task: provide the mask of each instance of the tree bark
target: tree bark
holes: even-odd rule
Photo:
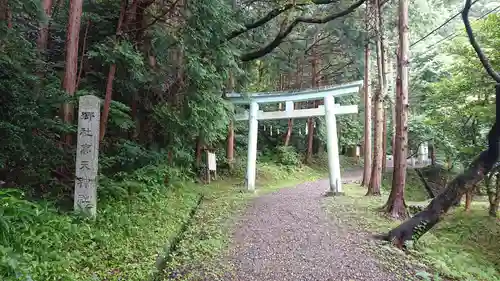
[[[229,167],[231,171],[234,167],[234,123],[232,119],[231,119],[229,123],[228,129],[227,144],[227,160]],[[233,74],[230,71],[229,78],[229,87],[228,92],[232,92],[234,89],[235,83]]]
[[[47,44],[49,35],[49,31],[48,27],[52,12],[52,4],[53,4],[52,0],[43,0],[42,3],[43,10],[47,18],[47,22],[41,23],[39,31],[39,35],[37,39],[37,46],[40,51],[45,51],[47,47]]]
[[[295,74],[295,88],[297,89],[301,89],[303,73],[301,73],[301,68],[302,64],[300,59],[297,59],[297,68]],[[289,119],[288,122],[287,131],[285,135],[284,146],[288,146],[290,142],[293,128],[293,119]],[[287,84],[286,88],[291,90],[292,86],[292,72],[288,72],[287,77]],[[295,102],[294,104],[294,108],[295,110],[297,104]],[[291,63],[290,59],[289,62]]]
[[[383,137],[382,152],[383,155],[382,160],[382,172],[385,173],[387,168],[387,111],[384,107],[383,120],[383,134],[382,132]]]
[[[363,178],[361,186],[368,186],[370,181],[371,171],[372,149],[371,145],[372,131],[371,117],[372,113],[371,93],[370,80],[370,48],[368,42],[365,46],[365,52],[364,79],[364,122],[365,123],[364,130],[364,152],[363,150],[364,158],[364,169]]]
[[[0,0],[0,22],[6,22],[8,28],[12,28],[12,14],[10,9],[9,6],[8,0]]]
[[[107,127],[108,118],[109,114],[110,106],[112,98],[113,84],[116,72],[116,64],[112,64],[109,69],[107,79],[106,90],[104,102],[102,115],[100,121],[100,142],[102,142],[104,138]],[[121,8],[116,30],[116,36],[118,36],[122,29],[123,21],[124,23],[125,14],[127,11],[127,0],[122,0]]]
[[[488,179],[487,187],[487,191],[489,202],[489,210],[488,212],[491,217],[497,217],[500,201],[500,174],[496,173],[495,172],[496,181],[494,190],[491,186],[490,187],[489,180]]]
[[[312,161],[313,148],[314,134],[314,119],[313,117],[309,117],[307,122],[308,130],[308,140],[307,151],[306,162],[310,164]],[[316,47],[312,48],[311,72],[311,84],[312,88],[316,88],[317,74],[316,67],[317,69],[317,54]],[[315,102],[308,102],[309,105],[315,105]],[[316,38],[313,40],[316,41]]]
[[[80,27],[81,21],[83,0],[75,0],[70,2],[67,31],[65,63],[65,69],[62,87],[68,95],[73,96],[76,90],[77,69],[78,59],[78,48]],[[65,103],[62,108],[63,119],[65,123],[71,124],[73,121],[74,109],[72,105],[68,103]],[[67,145],[71,144],[72,136],[68,134],[62,137]]]
[[[290,142],[292,133],[293,125],[293,119],[288,119],[287,130],[284,137],[284,146],[288,146]],[[283,85],[282,83],[280,90],[282,91],[286,89],[284,88],[290,89],[291,87],[291,72],[289,72],[286,77],[286,83],[283,80]],[[285,76],[283,79],[285,80]],[[295,104],[294,107],[295,109]]]
[[[383,141],[382,137],[383,123],[383,104],[380,91],[380,86],[377,86],[378,88],[375,95],[375,118],[374,143],[373,160],[370,179],[370,182],[368,186],[368,190],[366,195],[373,195],[377,196],[380,195],[380,191],[382,180],[382,162],[383,158],[382,151],[382,145]]]
[[[313,148],[314,132],[314,128],[313,123],[314,121],[312,117],[309,117],[307,121],[308,134],[307,139],[307,146],[306,163],[310,164],[312,161]]]
[[[195,160],[196,158],[195,164],[197,169],[201,167],[202,155],[203,149],[202,140],[200,136],[199,135],[196,139]]]
[[[374,146],[374,151],[371,175],[371,179],[368,188],[367,195],[372,195],[379,196],[381,187],[382,179],[383,146],[383,113],[384,115],[383,103],[385,92],[384,78],[383,61],[383,43],[382,41],[379,0],[375,0],[372,6],[375,10],[375,20],[376,18],[375,31],[377,36],[376,45],[377,69],[378,79],[377,87],[375,93],[375,115]]]
[[[395,116],[396,122],[394,155],[393,164],[394,168],[391,192],[388,200],[385,206],[386,212],[392,217],[398,219],[406,219],[408,215],[404,198],[404,190],[406,179],[408,144],[408,87],[409,83],[408,56],[409,48],[408,25],[408,0],[401,0],[399,10],[399,44],[397,60],[396,94],[395,109]]]
[[[472,203],[473,191],[474,189],[467,191],[466,194],[465,208],[464,208],[466,212],[469,212],[470,211],[471,203]]]
[[[234,157],[234,133],[233,120],[230,120],[229,124],[227,146],[227,159],[229,166],[232,170],[233,167]]]
[[[388,61],[388,65],[389,69],[391,69],[390,75],[391,79],[391,83],[395,83],[391,89],[390,95],[392,96],[394,102],[392,103],[391,104],[391,109],[392,121],[391,119],[392,126],[391,147],[391,149],[392,153],[391,153],[393,161],[394,161],[396,133],[396,100],[397,86],[400,81],[398,82],[395,76],[397,76],[398,70],[397,64],[398,64],[397,60],[395,61],[395,65],[393,65],[392,61],[389,56],[387,57]],[[398,55],[399,53],[399,46],[396,51]]]
[[[434,140],[431,145],[430,152],[431,150],[431,165],[434,166],[436,165],[436,146],[434,144]]]
[[[82,52],[79,69],[78,72],[76,86],[76,90],[78,90],[81,79],[84,64],[85,60],[85,55],[87,44],[88,33],[91,25],[91,23],[90,18],[87,22],[85,29],[84,36],[82,44]]]

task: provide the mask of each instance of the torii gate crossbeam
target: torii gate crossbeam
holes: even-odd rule
[[[338,141],[336,121],[336,115],[358,113],[358,105],[343,105],[335,104],[334,98],[342,96],[351,95],[359,92],[363,85],[363,81],[361,80],[356,82],[334,86],[296,92],[268,93],[254,93],[246,95],[235,93],[230,93],[226,95],[234,105],[250,104],[250,109],[241,114],[235,114],[235,121],[249,120],[248,152],[247,163],[246,186],[249,191],[255,191],[257,145],[258,125],[258,120],[305,118],[316,116],[325,116],[327,129],[327,146],[329,173],[329,193],[334,194],[343,194],[341,180]],[[324,99],[324,105],[317,108],[309,109],[294,109],[294,103],[304,101],[317,100]],[[259,104],[274,103],[280,103],[285,102],[285,111],[262,112],[259,108]]]

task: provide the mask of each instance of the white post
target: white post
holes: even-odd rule
[[[427,165],[429,161],[429,154],[428,156],[429,150],[428,151],[429,147],[429,143],[427,142],[425,142],[424,149],[424,156],[425,162],[423,163]]]
[[[420,145],[418,148],[418,162],[419,164],[423,164],[424,160],[425,160],[424,157],[424,146],[425,145],[421,144]]]
[[[249,121],[249,127],[248,146],[247,165],[247,169],[246,182],[247,190],[251,191],[255,191],[256,166],[257,147],[258,125],[257,115],[259,107],[258,102],[250,102]]]
[[[99,140],[100,108],[100,99],[92,95],[81,96],[79,100],[78,125],[77,149],[76,154],[76,167],[74,201],[74,209],[78,212],[85,212],[94,218],[96,214],[97,188],[98,158]]]
[[[340,170],[340,166],[338,146],[337,126],[336,122],[335,109],[335,102],[333,96],[329,95],[324,98],[327,132],[327,148],[328,160],[329,172],[330,188],[329,193],[332,193],[334,195],[338,195],[342,194],[342,188]]]

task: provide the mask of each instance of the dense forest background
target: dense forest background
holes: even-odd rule
[[[248,123],[232,121],[234,106],[224,97],[227,92],[257,92],[297,90],[346,83],[363,79],[365,66],[364,56],[365,46],[374,44],[376,35],[367,25],[366,2],[353,0],[268,1],[264,0],[70,0],[0,0],[0,177],[0,254],[0,271],[5,279],[24,273],[42,280],[80,280],[92,266],[98,270],[99,259],[79,264],[106,239],[94,233],[93,222],[85,222],[90,230],[72,231],[79,219],[58,217],[72,209],[76,142],[76,115],[79,96],[91,94],[102,98],[99,168],[99,228],[114,219],[125,229],[125,218],[117,219],[113,214],[155,199],[173,184],[202,178],[206,148],[215,149],[221,176],[244,178]],[[427,141],[431,143],[436,162],[451,168],[463,168],[484,148],[486,135],[495,117],[493,86],[469,44],[458,16],[429,35],[434,29],[461,10],[462,2],[455,0],[412,0],[410,4],[409,150],[416,152],[419,145]],[[325,143],[326,131],[323,117],[300,120],[264,121],[259,126],[259,162],[274,161],[286,167],[307,164],[326,165]],[[476,35],[495,69],[500,69],[500,1],[474,1],[471,16]],[[351,157],[355,146],[363,144],[364,106],[362,94],[337,100],[342,104],[359,104],[360,114],[338,117],[341,153]],[[382,33],[385,39],[390,71],[395,72],[398,31],[398,2],[382,1]],[[394,86],[389,84],[388,94],[384,97],[386,154],[392,154]],[[96,243],[78,255],[53,257],[57,249],[66,249]],[[235,160],[227,161],[228,127],[235,130]],[[156,215],[144,216],[144,221],[169,210],[157,206]],[[301,109],[318,105],[314,103],[301,103]],[[48,243],[45,238],[55,235],[61,237]],[[372,77],[376,80],[377,67],[371,67]],[[119,236],[108,248],[120,245]],[[44,228],[31,228],[32,224],[44,224]],[[369,55],[375,66],[376,53]],[[76,239],[87,236],[92,242]],[[68,236],[75,240],[67,245]]]

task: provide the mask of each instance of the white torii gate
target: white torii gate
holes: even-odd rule
[[[252,93],[248,95],[244,95],[237,93],[228,93],[227,96],[235,105],[250,104],[250,110],[243,113],[235,115],[235,121],[249,120],[248,153],[247,163],[246,186],[249,191],[255,191],[257,145],[258,125],[258,120],[305,118],[316,116],[326,116],[327,135],[327,146],[329,173],[329,193],[335,195],[343,193],[341,181],[338,142],[336,119],[336,114],[350,114],[358,112],[358,105],[348,105],[342,106],[335,103],[334,97],[346,96],[359,92],[363,85],[363,80],[361,80],[351,83],[296,92]],[[294,109],[294,102],[324,99],[324,105],[317,108],[307,109]],[[259,109],[259,104],[280,103],[285,101],[285,111],[279,111],[265,112]]]

